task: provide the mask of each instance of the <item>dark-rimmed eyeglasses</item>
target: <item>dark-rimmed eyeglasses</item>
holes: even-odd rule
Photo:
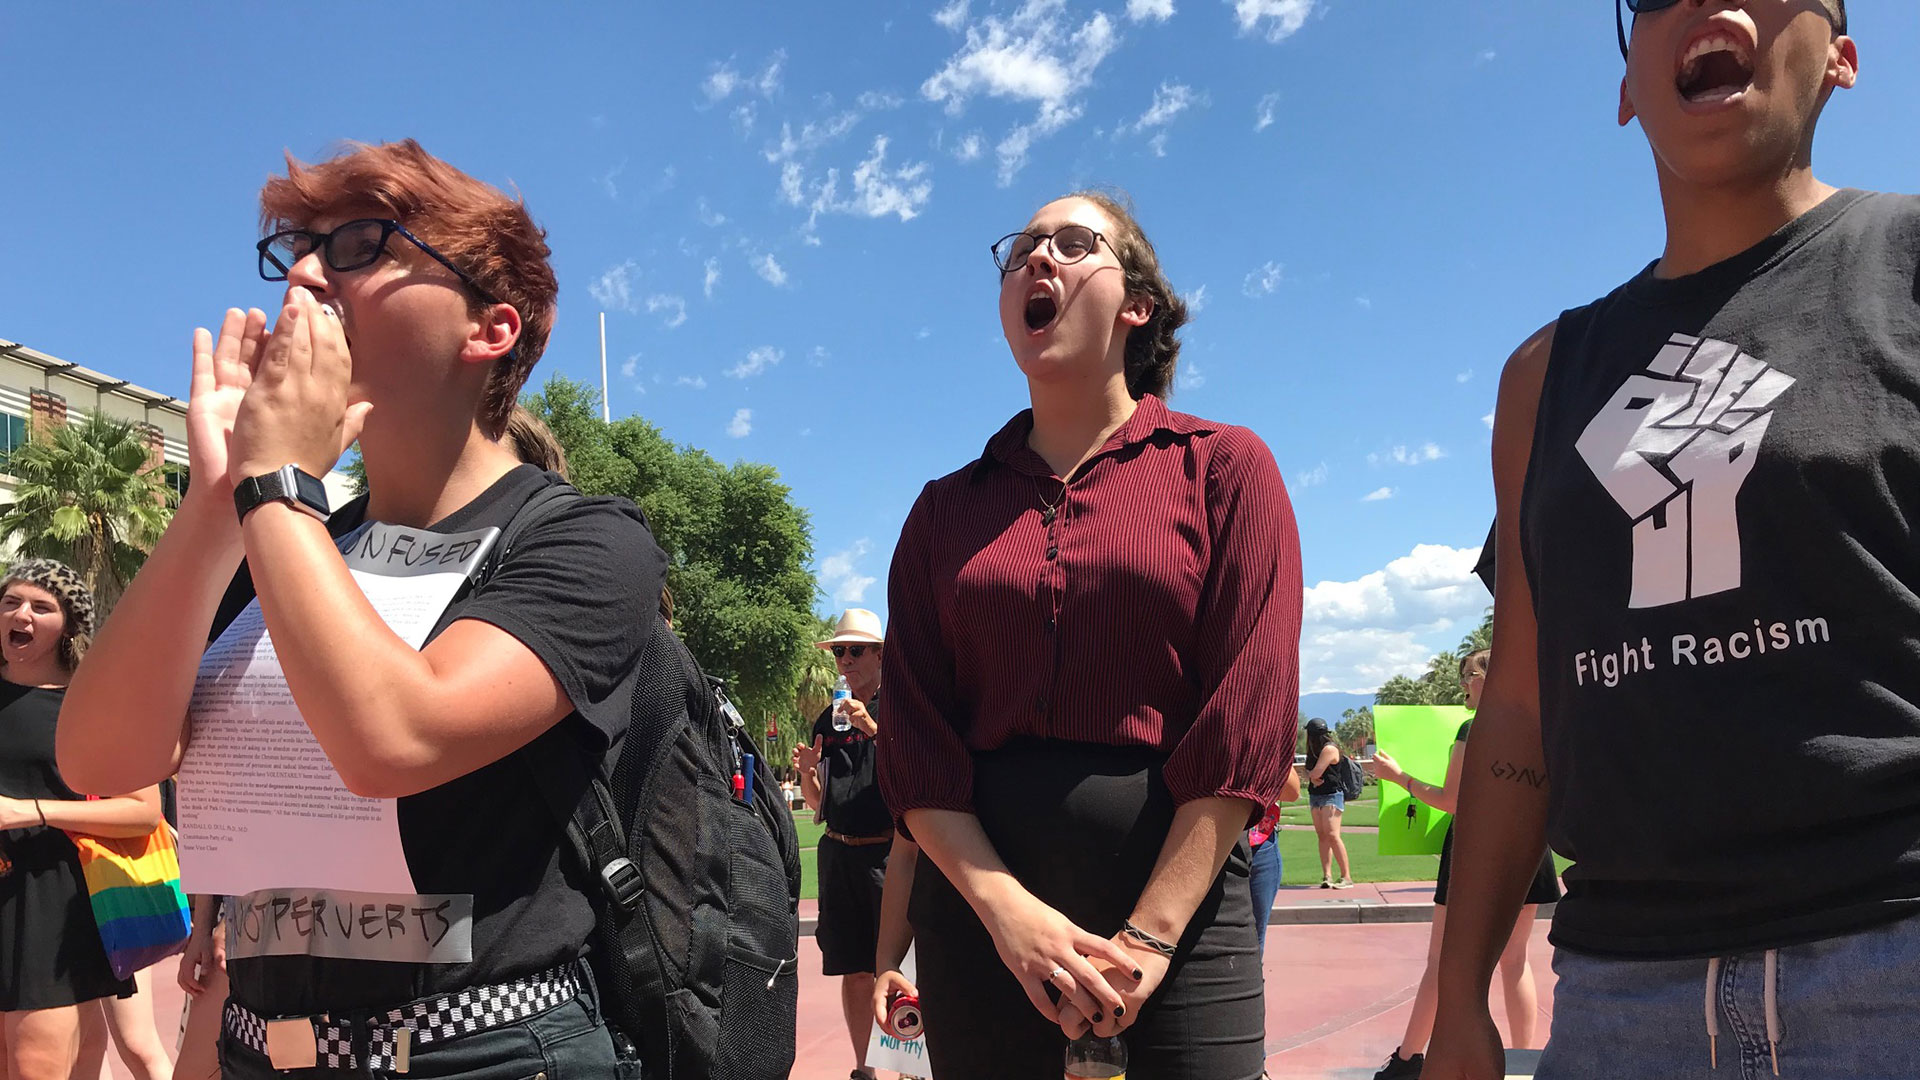
[[[1628,55],[1629,45],[1627,22],[1621,10],[1622,5],[1635,16],[1667,9],[1681,0],[1616,0],[1616,24],[1619,46],[1623,59]],[[1843,34],[1848,33],[1845,18],[1834,11],[1829,4],[1823,2],[1822,6],[1828,13],[1829,21],[1833,23],[1837,33]]]
[[[864,654],[868,646],[864,645],[831,645],[830,650],[834,657],[839,658],[850,655],[855,659],[860,659]]]
[[[1022,231],[1009,234],[994,243],[991,249],[996,266],[1004,273],[1011,273],[1024,267],[1032,253],[1044,242],[1051,242],[1052,257],[1059,265],[1070,265],[1087,257],[1105,236],[1085,226],[1075,224],[1063,226],[1052,233],[1034,233]]]
[[[261,240],[256,244],[259,254],[258,271],[264,280],[275,282],[287,280],[291,267],[317,248],[328,268],[336,272],[350,272],[370,266],[385,252],[387,243],[394,234],[401,236],[452,272],[479,297],[489,303],[501,302],[446,257],[394,219],[359,219],[347,222],[326,233],[303,229],[282,230]]]

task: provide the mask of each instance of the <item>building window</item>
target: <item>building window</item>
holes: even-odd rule
[[[12,452],[25,443],[27,439],[28,422],[26,418],[12,415],[4,415],[4,424],[0,426],[0,470],[9,466]]]
[[[177,496],[184,498],[188,489],[190,478],[190,469],[187,465],[168,464],[163,467],[163,472],[167,486],[173,490]]]

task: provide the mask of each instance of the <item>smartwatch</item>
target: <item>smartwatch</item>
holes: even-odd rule
[[[245,479],[236,485],[234,495],[237,513],[242,522],[251,511],[268,502],[282,501],[323,521],[331,515],[330,507],[324,483],[291,463],[273,472]]]

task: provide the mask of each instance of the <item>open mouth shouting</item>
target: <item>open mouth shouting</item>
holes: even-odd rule
[[[1034,284],[1025,302],[1023,311],[1025,324],[1030,334],[1035,335],[1042,333],[1058,319],[1060,305],[1050,282],[1041,281]]]
[[[1736,100],[1753,87],[1755,44],[1736,31],[1731,24],[1717,23],[1702,28],[1689,42],[1679,57],[1675,79],[1676,88],[1686,105],[1707,108],[1724,105]]]
[[[8,632],[6,638],[7,645],[15,649],[23,649],[31,645],[36,636],[30,631],[16,629]]]

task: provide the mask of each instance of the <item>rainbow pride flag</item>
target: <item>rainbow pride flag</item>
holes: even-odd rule
[[[164,823],[146,837],[118,839],[70,833],[79,855],[101,939],[115,976],[124,979],[182,949],[192,927],[189,907],[181,885],[177,854],[170,827]]]

